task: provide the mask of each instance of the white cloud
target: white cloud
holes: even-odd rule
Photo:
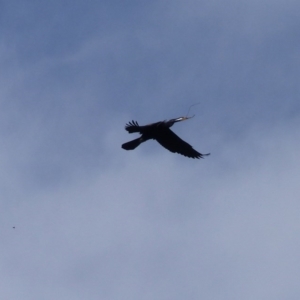
[[[122,19],[102,20],[108,27],[97,30],[94,21],[84,23],[78,18],[77,30],[82,23],[88,35],[78,35],[71,29],[75,18],[61,11],[54,24],[66,23],[65,31],[59,32],[56,26],[31,31],[30,26],[22,29],[28,33],[34,33],[25,48],[19,47],[24,39],[14,44],[22,31],[11,31],[13,39],[1,38],[1,114],[0,127],[1,231],[1,297],[8,299],[148,299],[270,299],[281,298],[298,299],[300,294],[298,286],[299,270],[299,192],[298,186],[299,154],[298,130],[299,126],[298,89],[293,80],[298,77],[297,62],[293,45],[293,22],[285,23],[292,10],[289,6],[281,12],[282,2],[278,1],[272,11],[265,9],[266,3],[249,3],[236,15],[244,4],[231,3],[232,8],[216,2],[208,3],[205,10],[196,11],[204,3],[189,1],[165,6],[160,10],[162,4],[153,5],[150,11],[136,7],[137,17],[131,22],[132,15],[124,13]],[[192,160],[169,152],[151,140],[133,151],[124,151],[120,145],[133,137],[122,129],[128,120],[137,119],[140,124],[178,116],[199,99],[203,102],[192,111],[198,116],[189,123],[174,127],[174,131],[200,151],[213,153],[204,160]],[[71,37],[71,44],[59,48],[59,37]],[[43,37],[45,32],[56,38],[49,39],[46,34],[37,48],[33,42],[35,36]],[[46,21],[49,26],[56,10],[52,9]],[[107,5],[108,16],[116,16],[114,9]],[[45,25],[36,14],[37,25]],[[279,15],[283,23],[275,23]]]
[[[51,192],[26,193],[11,208],[5,218],[5,243],[2,251],[9,257],[4,264],[7,285],[13,277],[21,281],[26,274],[27,285],[32,287],[37,284],[36,298],[41,297],[49,288],[62,291],[62,299],[71,293],[75,299],[88,295],[93,299],[100,295],[112,299],[127,297],[139,298],[144,295],[147,299],[160,296],[178,299],[184,296],[224,298],[242,297],[247,298],[270,299],[276,295],[284,294],[289,290],[291,295],[299,293],[296,282],[299,275],[296,266],[300,243],[299,236],[300,225],[298,220],[299,198],[297,175],[300,161],[296,158],[300,145],[295,138],[297,134],[295,129],[283,134],[286,128],[264,133],[254,132],[246,138],[249,144],[255,134],[257,138],[246,151],[244,142],[229,145],[231,156],[229,160],[236,164],[225,172],[219,169],[218,162],[220,158],[213,155],[202,161],[190,161],[167,152],[163,148],[154,155],[143,156],[142,152],[123,152],[123,164],[101,171],[92,178],[85,179],[80,177],[70,185]],[[253,161],[243,163],[244,156],[251,154],[252,149],[259,149],[260,156],[253,156]],[[120,161],[120,154],[115,150],[116,159]],[[51,291],[48,299],[58,294]]]

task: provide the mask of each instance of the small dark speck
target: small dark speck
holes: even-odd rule
[[[14,229],[15,229],[15,226],[11,227]]]

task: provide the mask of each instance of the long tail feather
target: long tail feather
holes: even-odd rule
[[[126,143],[125,142],[122,146],[123,149],[128,150],[132,150],[139,146],[141,142],[142,142],[140,138],[136,138],[138,139],[135,139]]]

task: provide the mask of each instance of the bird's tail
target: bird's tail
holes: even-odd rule
[[[125,142],[122,146],[123,149],[128,150],[132,150],[139,146],[143,141],[142,142],[141,138],[136,138],[138,139],[135,139],[126,143]]]

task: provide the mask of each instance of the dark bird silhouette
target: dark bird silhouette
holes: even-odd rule
[[[125,129],[130,133],[138,132],[142,135],[138,138],[123,144],[122,148],[126,150],[132,150],[139,146],[142,143],[150,139],[154,139],[161,145],[170,151],[174,153],[178,153],[187,157],[200,159],[205,156],[210,155],[210,153],[202,154],[193,149],[191,145],[184,141],[173,132],[169,129],[174,123],[186,120],[191,118],[185,117],[179,117],[181,118],[172,119],[168,121],[164,121],[158,122],[143,126],[139,126],[139,125],[136,121],[132,121],[126,124]]]

